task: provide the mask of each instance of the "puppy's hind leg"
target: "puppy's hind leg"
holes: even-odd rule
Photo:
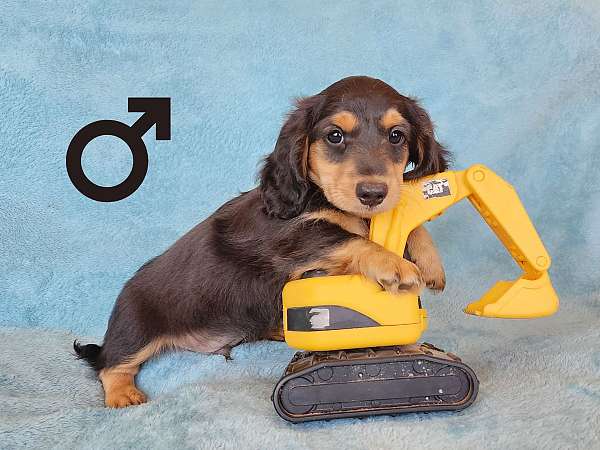
[[[164,338],[157,338],[137,352],[129,357],[122,363],[109,367],[102,368],[99,372],[99,379],[101,380],[105,394],[105,404],[107,407],[120,408],[145,403],[147,399],[144,393],[135,386],[135,377],[139,371],[140,366],[146,361],[160,352],[165,348],[172,345],[171,340]]]
[[[115,367],[101,370],[99,374],[105,393],[105,406],[115,408],[121,408],[133,405],[138,405],[146,402],[146,397],[144,393],[136,387],[134,379],[139,369],[139,366],[131,367],[115,366]]]

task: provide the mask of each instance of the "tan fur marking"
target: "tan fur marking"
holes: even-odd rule
[[[397,187],[398,195],[398,199],[394,205],[394,207],[401,196],[404,180],[404,172],[408,163],[408,159],[409,155],[408,148],[407,144],[405,144],[406,151],[403,152],[402,158],[400,164],[391,164],[392,168],[391,172],[394,178],[394,187]],[[394,193],[396,190],[394,188]],[[392,195],[391,193],[387,195]]]
[[[369,229],[364,219],[344,213],[343,212],[330,209],[321,209],[321,210],[309,213],[303,214],[300,219],[304,221],[311,220],[324,220],[334,224],[338,225],[343,229],[351,233],[359,235],[363,237],[367,237],[369,233]]]
[[[422,226],[412,230],[408,237],[406,247],[409,254],[410,258],[420,269],[427,287],[435,291],[442,291],[445,286],[445,274],[442,262],[439,254],[429,232]]]
[[[342,111],[335,114],[331,117],[331,122],[340,128],[346,133],[350,133],[358,124],[358,119],[354,113],[347,111]]]
[[[106,407],[119,408],[146,403],[146,395],[135,386],[134,378],[138,371],[138,368],[123,368],[118,366],[108,369],[104,369],[100,371],[99,376],[105,392],[105,403]]]
[[[354,274],[361,274],[377,282],[385,289],[393,293],[408,291],[416,293],[420,292],[422,285],[422,278],[418,267],[411,262],[385,249],[379,245],[366,239],[357,237],[337,247],[326,257],[311,264],[296,270],[292,275],[292,279],[298,279],[306,270],[324,269],[331,275]]]
[[[308,157],[309,175],[310,179],[322,189],[327,199],[334,205],[344,211],[363,218],[368,218],[375,214],[391,209],[396,205],[400,197],[404,171],[408,158],[408,150],[404,155],[403,160],[398,164],[387,162],[388,171],[386,175],[368,176],[358,176],[355,161],[349,158],[337,163],[330,161],[327,157],[327,144],[320,140],[311,144]],[[362,181],[371,182],[382,182],[388,184],[388,194],[383,202],[375,208],[368,208],[360,203],[356,195],[356,184]]]
[[[339,208],[346,211],[351,211],[358,207],[358,201],[355,193],[357,178],[355,172],[354,162],[349,159],[339,163],[335,163],[328,160],[326,156],[326,145],[321,141],[317,141],[310,145],[309,156],[309,175],[313,182],[321,188],[325,194],[326,198]]]
[[[394,108],[389,108],[383,115],[380,120],[380,124],[382,128],[387,129],[394,128],[392,127],[404,124],[408,124],[408,121]]]
[[[129,358],[123,363],[113,367],[102,369],[99,374],[105,393],[105,405],[109,407],[120,408],[147,402],[145,394],[136,387],[134,379],[139,370],[140,365],[166,348],[175,346],[173,340],[170,338],[161,337],[156,339]]]

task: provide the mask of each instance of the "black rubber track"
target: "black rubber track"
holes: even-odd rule
[[[478,381],[473,371],[456,356],[425,343],[398,347],[386,347],[326,352],[298,352],[288,366],[284,375],[276,385],[272,398],[276,410],[281,417],[291,422],[298,422],[388,414],[464,409],[473,403],[478,393]]]

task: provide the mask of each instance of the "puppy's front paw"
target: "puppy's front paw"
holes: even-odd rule
[[[420,268],[426,287],[436,292],[440,292],[444,290],[446,282],[444,269],[441,264],[432,264],[424,266],[420,266]]]
[[[446,282],[443,265],[439,254],[427,230],[422,226],[414,229],[408,237],[406,245],[410,260],[414,262],[420,270],[424,281],[427,287],[434,291],[443,291]]]
[[[410,292],[419,294],[423,286],[423,279],[419,268],[413,263],[394,254],[386,252],[382,252],[378,257],[376,261],[369,261],[368,276],[376,281],[387,291],[396,294],[402,292]]]

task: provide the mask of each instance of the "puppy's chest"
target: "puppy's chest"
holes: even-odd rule
[[[367,238],[369,234],[369,225],[367,220],[338,210],[328,209],[322,209],[314,212],[307,213],[302,216],[304,220],[323,220],[336,225],[349,232]]]

